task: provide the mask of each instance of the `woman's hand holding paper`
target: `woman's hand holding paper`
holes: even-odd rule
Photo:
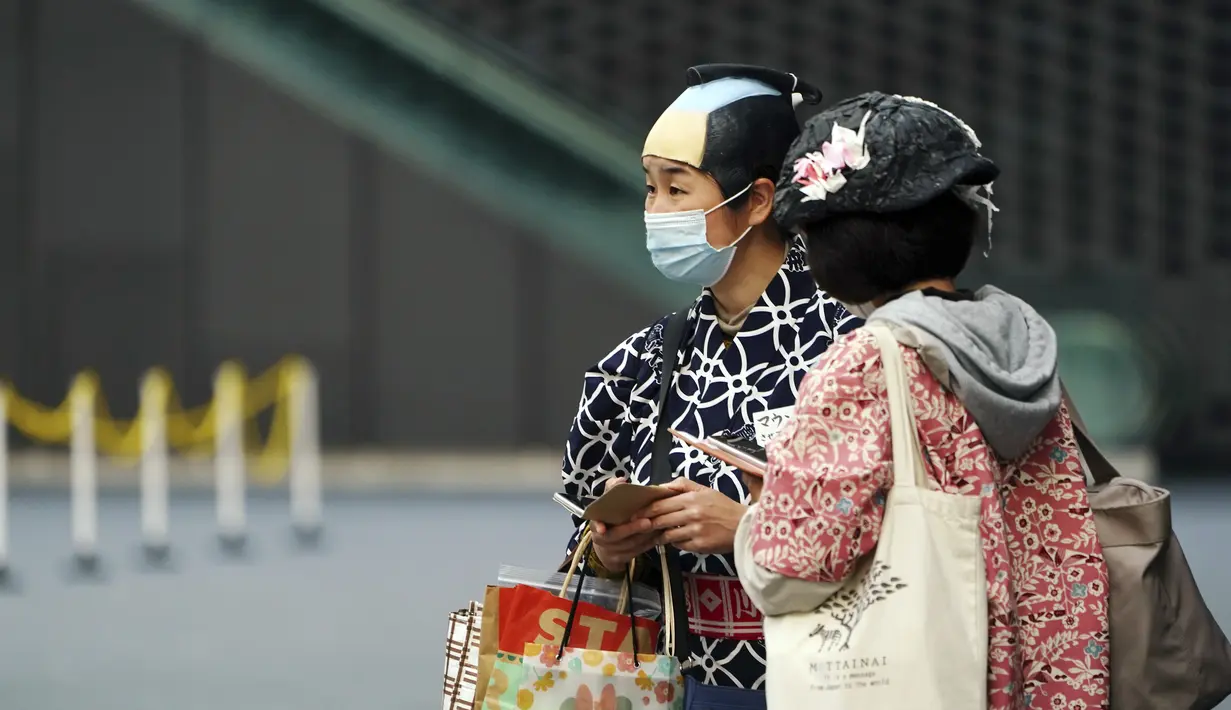
[[[632,560],[653,548],[657,543],[658,532],[654,530],[649,519],[642,516],[620,525],[611,526],[594,520],[592,524],[594,551],[602,565],[608,572],[623,572]],[[627,484],[627,480],[622,478],[608,480],[604,490],[608,490],[614,486]]]
[[[659,533],[657,543],[670,544],[681,550],[697,554],[719,554],[733,552],[736,529],[747,507],[718,491],[681,477],[662,487],[677,491],[677,495],[655,502],[646,508],[642,516],[649,518],[654,530]]]

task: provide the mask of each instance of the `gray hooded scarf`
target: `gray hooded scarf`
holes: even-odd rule
[[[1023,454],[1056,414],[1061,402],[1056,333],[1027,302],[988,285],[976,291],[972,300],[955,300],[913,291],[886,303],[871,314],[869,319],[908,328],[918,342],[923,358],[940,382],[957,395],[976,422],[990,447],[1002,458],[1011,459]]]

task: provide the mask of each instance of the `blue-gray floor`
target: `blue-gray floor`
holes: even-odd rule
[[[320,553],[300,553],[292,543],[284,503],[266,495],[251,501],[252,549],[247,561],[228,560],[215,550],[210,498],[181,496],[173,504],[174,572],[144,571],[138,551],[136,500],[127,496],[105,498],[102,504],[103,580],[78,582],[69,575],[68,506],[62,495],[28,494],[14,499],[11,550],[20,590],[0,596],[0,708],[7,710],[234,710],[427,710],[438,706],[445,616],[492,582],[501,561],[542,568],[556,565],[568,524],[563,512],[543,496],[466,497],[439,495],[388,497],[336,497],[328,502],[326,541]],[[1204,593],[1225,627],[1231,628],[1231,514],[1231,489],[1181,487],[1176,491],[1175,522]]]

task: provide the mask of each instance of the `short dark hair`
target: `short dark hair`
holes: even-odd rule
[[[955,278],[966,266],[980,222],[977,211],[951,191],[919,207],[899,212],[880,213],[858,212],[837,214],[817,222],[801,225],[807,244],[810,271],[819,288],[841,302],[860,305],[884,296],[900,293],[912,285],[928,279]]]

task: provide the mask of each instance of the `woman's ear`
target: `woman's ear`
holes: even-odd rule
[[[749,207],[749,224],[755,226],[766,222],[771,216],[775,191],[775,184],[767,178],[759,178],[753,184],[749,191],[750,195],[748,203]]]

